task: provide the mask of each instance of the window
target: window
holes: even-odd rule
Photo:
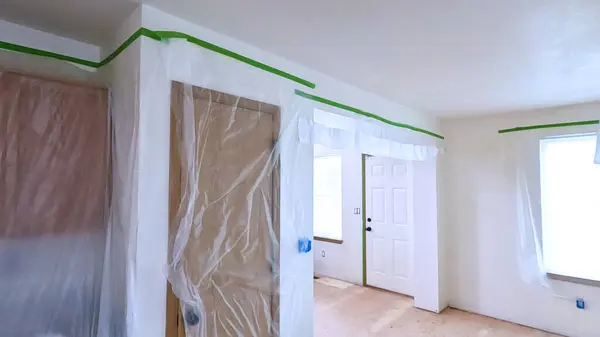
[[[548,273],[587,280],[600,281],[600,165],[594,165],[596,136],[586,135],[544,139],[540,141],[540,160],[542,223],[542,241],[544,264]]]
[[[342,240],[342,156],[323,156],[314,158],[314,236],[325,239],[336,240]]]

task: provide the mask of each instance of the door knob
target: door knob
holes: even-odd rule
[[[367,222],[371,222],[371,218],[367,218]]]
[[[372,232],[372,228],[370,227],[366,227],[366,229],[365,230],[370,232],[371,230]]]
[[[194,309],[187,309],[185,312],[184,318],[185,322],[188,326],[193,326],[197,325],[200,321],[200,318]]]

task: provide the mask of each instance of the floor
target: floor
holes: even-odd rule
[[[381,290],[362,287],[327,278],[315,279],[315,337],[327,337],[346,336],[359,337],[366,336],[389,337],[432,337],[507,337],[511,336],[526,337],[548,337],[556,335],[494,319],[453,309],[447,309],[441,314],[432,313],[412,307],[412,298]]]

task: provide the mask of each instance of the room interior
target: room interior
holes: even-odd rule
[[[0,298],[0,335],[57,337],[316,336],[599,336],[600,271],[593,261],[600,251],[593,238],[600,234],[594,212],[600,186],[600,150],[596,137],[600,116],[600,61],[597,47],[600,28],[600,4],[593,1],[528,3],[513,1],[483,4],[460,0],[455,5],[408,1],[347,4],[338,0],[297,4],[261,0],[252,4],[234,0],[121,0],[112,2],[61,0],[53,3],[30,0],[0,3]]]

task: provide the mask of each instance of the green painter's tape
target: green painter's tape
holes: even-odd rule
[[[161,41],[161,38],[154,32],[148,29],[144,28],[140,28],[123,43],[112,53],[99,63],[99,68],[109,63],[136,41],[139,37],[144,36],[148,37],[157,41]]]
[[[97,69],[107,65],[139,38],[143,36],[159,41],[167,40],[171,38],[182,38],[193,44],[245,63],[252,66],[290,80],[313,89],[317,86],[311,82],[263,63],[249,58],[242,55],[184,33],[173,31],[155,31],[145,28],[140,28],[133,34],[112,53],[100,62],[91,61],[47,51],[15,44],[0,41],[0,49],[2,49],[65,61]]]
[[[366,247],[367,243],[366,236],[366,155],[362,154],[361,166],[362,172],[362,177],[361,181],[362,185],[362,225],[361,229],[362,233],[362,277],[363,286],[367,286],[367,256]]]
[[[232,51],[208,42],[189,35],[184,33],[169,31],[155,31],[162,39],[177,38],[184,38],[189,42],[196,45],[242,62],[271,73],[298,83],[310,88],[316,88],[315,84],[291,74],[239,54]]]
[[[98,63],[93,61],[86,60],[70,56],[60,54],[38,49],[15,44],[10,43],[2,41],[0,41],[0,49],[10,50],[16,52],[55,59],[74,63],[94,68],[98,68]]]
[[[378,115],[368,112],[359,109],[354,107],[350,106],[321,97],[315,95],[309,94],[300,90],[296,90],[295,93],[299,96],[318,102],[322,103],[338,108],[352,112],[366,117],[372,118],[390,125],[403,128],[422,133],[435,137],[439,139],[444,139],[444,137],[436,133],[406,124],[392,121]]]
[[[596,120],[589,120],[585,121],[581,121],[561,123],[549,124],[534,125],[521,127],[517,127],[508,129],[503,129],[498,131],[498,133],[504,133],[524,131],[538,129],[552,128],[563,127],[577,126],[586,125],[595,125],[600,124],[600,121]]]

